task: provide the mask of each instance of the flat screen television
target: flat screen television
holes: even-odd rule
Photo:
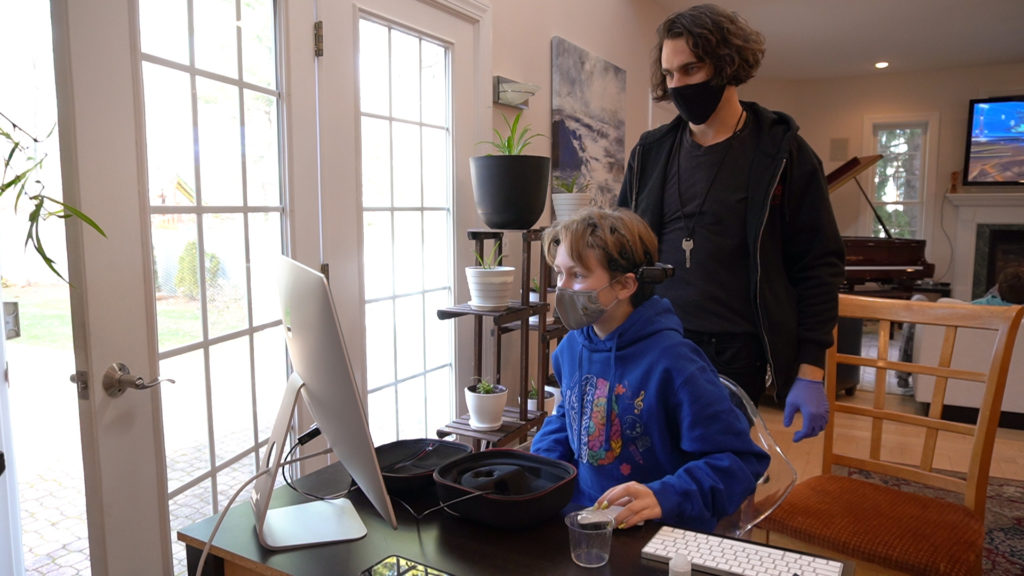
[[[963,173],[963,185],[968,186],[1015,185],[1024,184],[1024,95],[974,99],[970,101],[968,120],[968,132]]]
[[[393,528],[397,528],[397,522],[381,472],[368,426],[361,394],[354,376],[335,308],[326,279],[322,274],[282,255],[279,268],[279,292],[287,346],[293,368],[261,464],[261,471],[266,471],[254,484],[251,501],[258,538],[265,548],[285,549],[363,538],[368,532],[354,507],[347,499],[320,500],[271,509],[270,502],[277,474],[287,448],[289,424],[300,397],[304,400],[332,450],[380,515]]]

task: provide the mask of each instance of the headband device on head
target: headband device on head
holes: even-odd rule
[[[642,266],[637,269],[635,273],[638,283],[659,284],[663,282],[674,275],[674,269],[671,265],[660,263],[656,263],[650,266]]]

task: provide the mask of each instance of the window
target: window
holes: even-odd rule
[[[893,238],[922,238],[922,218],[924,202],[924,191],[928,128],[928,123],[910,123],[906,124],[874,124],[875,150],[884,156],[876,166],[874,195],[872,205]],[[886,237],[885,231],[877,219],[873,219],[871,236]]]
[[[359,22],[359,62],[362,220],[368,403],[370,431],[377,445],[399,439],[432,436],[434,430],[452,420],[453,323],[437,319],[436,310],[452,305],[452,172],[449,49],[440,43],[386,23],[364,17]]]
[[[283,251],[281,151],[279,123],[281,95],[277,85],[277,8],[274,0],[209,0],[168,3],[161,0],[139,0],[139,15],[153,268],[161,374],[174,374],[175,385],[161,387],[171,531],[217,512],[240,484],[257,470],[260,444],[269,436],[287,373],[273,265]],[[184,550],[175,545],[175,572],[185,572]]]

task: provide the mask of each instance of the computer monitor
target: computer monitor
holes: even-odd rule
[[[270,509],[270,499],[283,455],[287,451],[288,430],[300,393],[332,450],[382,517],[397,529],[397,521],[382,476],[368,426],[361,396],[352,371],[341,328],[326,279],[322,274],[286,257],[281,257],[279,269],[279,291],[284,328],[293,371],[289,379],[261,464],[261,470],[268,470],[254,484],[251,499],[259,541],[269,549],[285,549],[361,538],[368,532],[351,503],[346,499],[318,501]]]

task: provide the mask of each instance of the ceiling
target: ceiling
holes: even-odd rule
[[[1024,0],[717,0],[718,4],[738,13],[765,35],[767,52],[758,76],[762,78],[789,79],[815,79],[877,74],[901,73],[999,63],[1024,62]],[[671,13],[698,3],[686,0],[653,0]],[[890,68],[877,72],[872,65],[882,60],[890,62]],[[1020,78],[1020,87],[1024,90],[1024,78]]]

